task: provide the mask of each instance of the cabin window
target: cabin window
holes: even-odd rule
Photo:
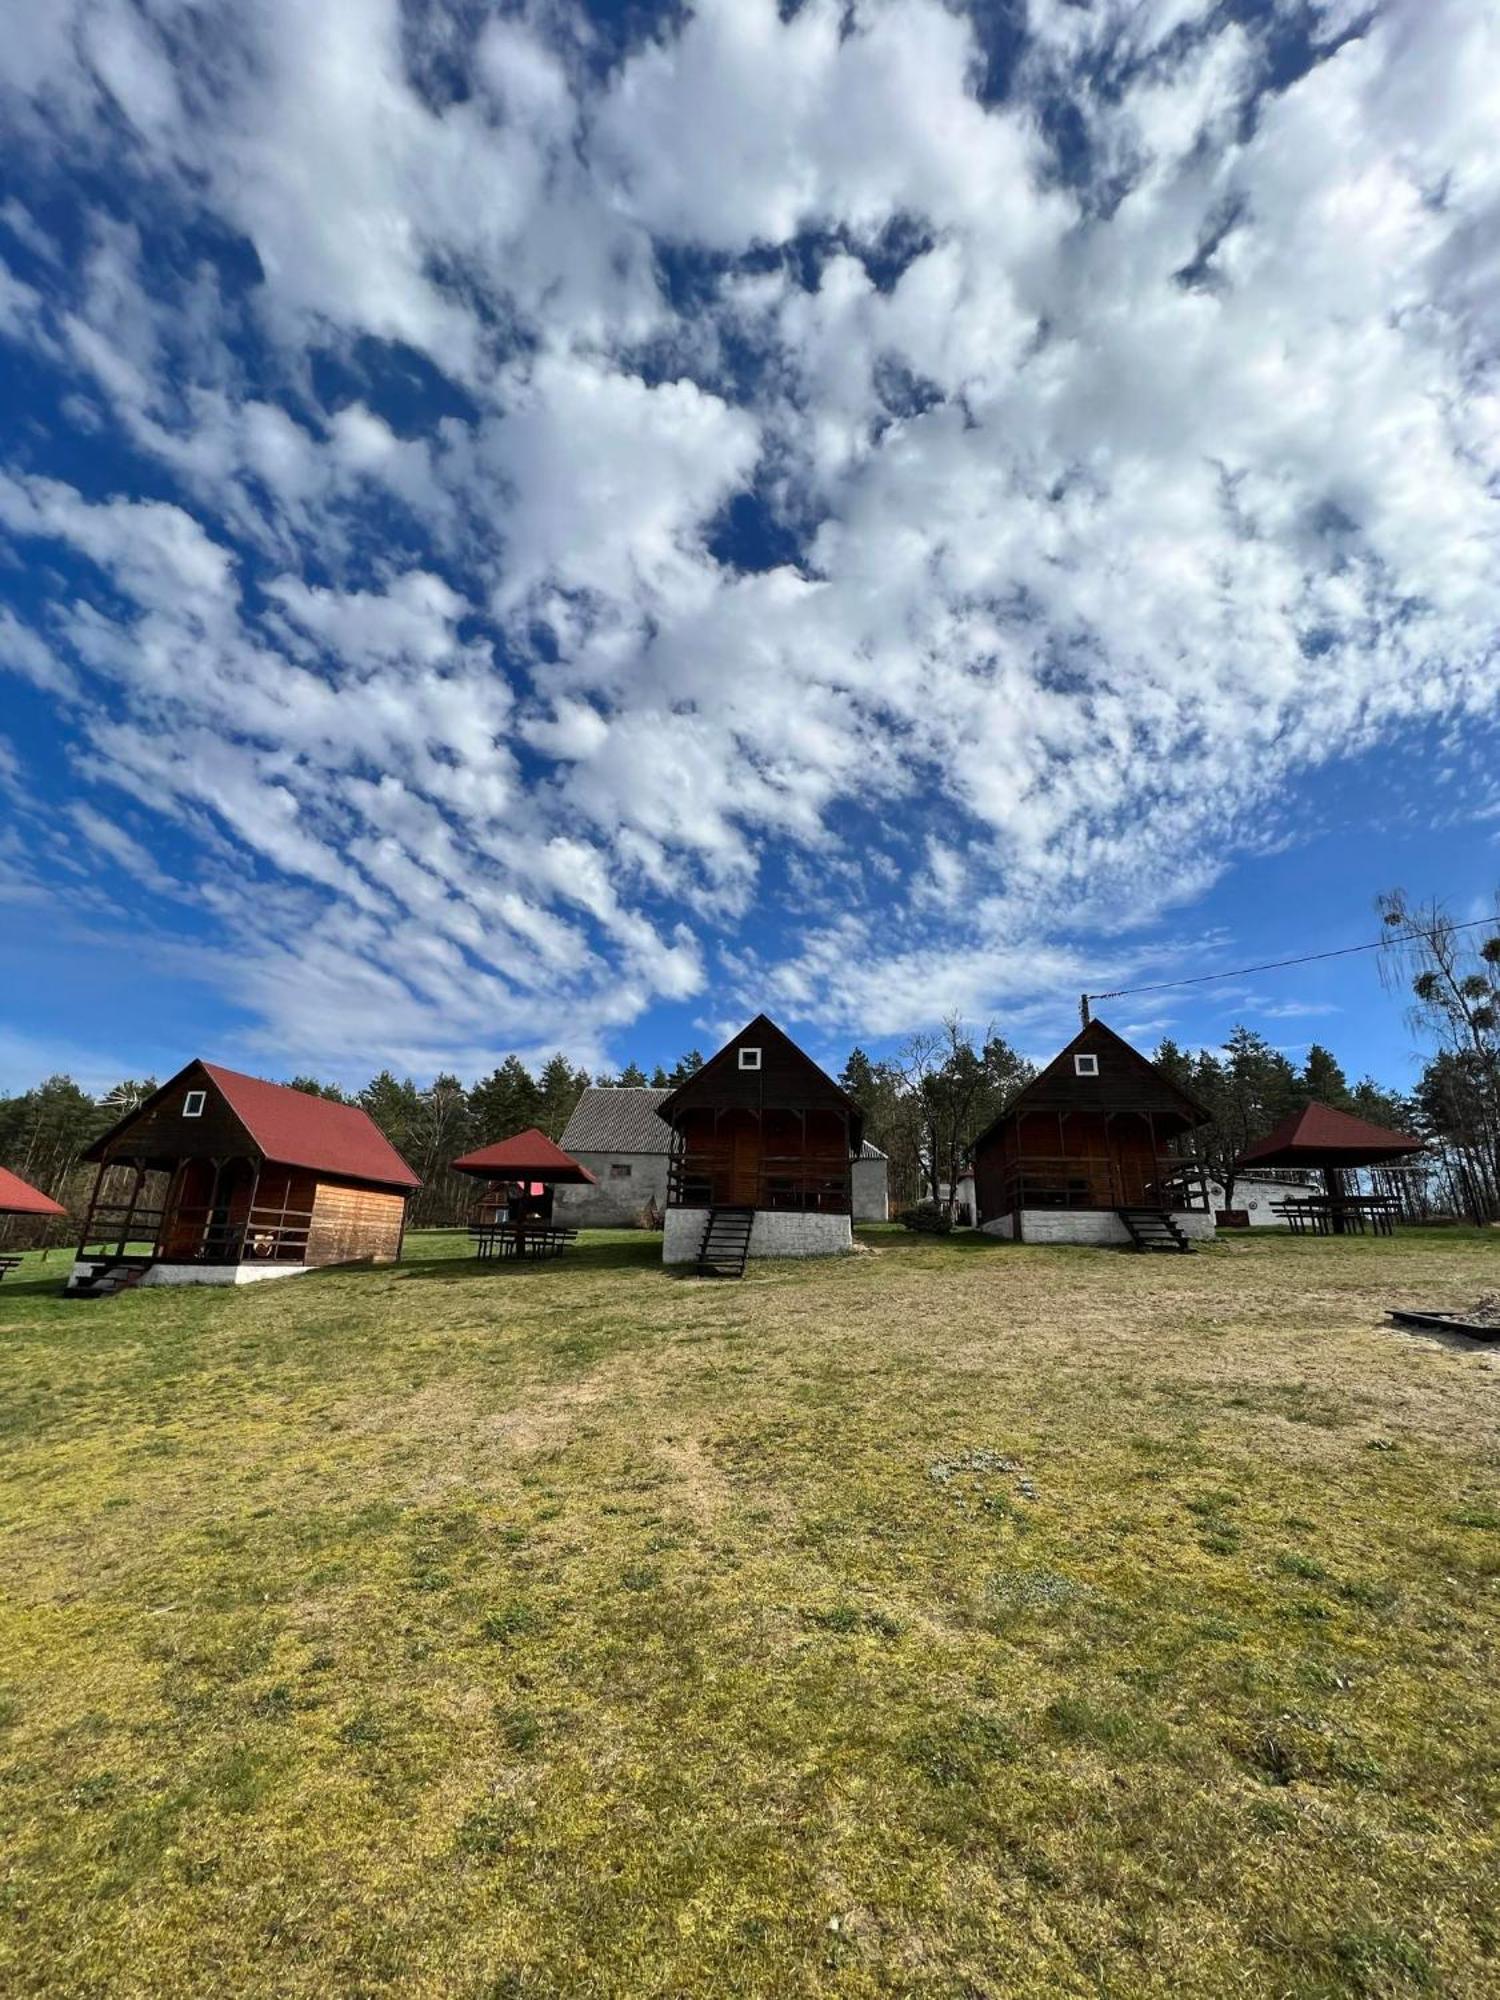
[[[182,1114],[184,1118],[196,1118],[203,1116],[206,1100],[206,1093],[200,1089],[186,1093]]]
[[[1074,1056],[1075,1072],[1079,1077],[1097,1077],[1099,1073],[1099,1060],[1097,1054],[1089,1053],[1079,1053]]]
[[[609,1179],[614,1180],[629,1180],[632,1176],[632,1166],[628,1163],[612,1162],[609,1167]]]
[[[738,1065],[741,1071],[757,1071],[761,1069],[762,1050],[758,1047],[742,1047],[738,1050]]]

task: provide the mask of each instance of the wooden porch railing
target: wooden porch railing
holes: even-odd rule
[[[669,1161],[667,1203],[674,1207],[700,1207],[744,1205],[767,1210],[845,1214],[851,1213],[852,1198],[849,1174],[811,1166],[804,1159],[763,1159],[758,1173],[733,1174],[721,1164],[674,1157]]]
[[[1110,1157],[1083,1158],[1059,1156],[1028,1155],[1006,1165],[1000,1181],[1000,1209],[1057,1207],[1104,1210],[1128,1206],[1159,1207],[1176,1210],[1207,1210],[1210,1205],[1202,1163],[1163,1155],[1152,1161],[1123,1161]]]
[[[244,1262],[304,1262],[311,1229],[313,1211],[278,1203],[256,1204],[239,1220],[215,1219],[215,1210],[207,1206],[152,1208],[122,1204],[96,1204],[89,1218],[80,1256],[118,1254],[132,1246],[163,1261],[220,1265]]]

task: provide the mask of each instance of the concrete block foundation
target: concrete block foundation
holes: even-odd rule
[[[1059,1244],[1128,1248],[1132,1240],[1122,1220],[1111,1210],[1028,1209],[1020,1212],[1020,1240],[1027,1244]],[[1198,1210],[1173,1212],[1172,1220],[1186,1237],[1195,1242],[1214,1241],[1215,1225],[1212,1213]],[[1015,1240],[1015,1217],[1009,1213],[981,1224],[984,1232],[1006,1240]]]
[[[283,1263],[251,1264],[214,1266],[210,1265],[157,1263],[149,1268],[139,1282],[141,1286],[191,1285],[234,1286],[305,1274],[318,1267]],[[98,1260],[75,1261],[64,1289],[73,1290],[79,1281],[90,1276]]]
[[[850,1216],[759,1210],[754,1215],[749,1248],[750,1258],[801,1257],[847,1254],[854,1248]],[[673,1208],[666,1211],[662,1259],[665,1264],[696,1263],[709,1213],[706,1208]]]

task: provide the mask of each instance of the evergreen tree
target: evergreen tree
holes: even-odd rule
[[[341,1088],[336,1085],[323,1083],[313,1077],[300,1075],[290,1079],[288,1087],[318,1098],[335,1103],[345,1104],[351,1101]]]
[[[1296,1094],[1301,1105],[1313,1102],[1323,1103],[1337,1109],[1349,1110],[1351,1095],[1344,1071],[1331,1051],[1319,1043],[1313,1043],[1308,1049],[1301,1072],[1297,1079]]]
[[[1175,1086],[1191,1095],[1196,1094],[1197,1067],[1195,1059],[1169,1038],[1164,1038],[1155,1050],[1152,1059],[1155,1065]]]
[[[632,1060],[621,1072],[618,1078],[618,1087],[633,1088],[647,1087],[647,1079],[645,1071]]]
[[[653,1070],[650,1081],[651,1087],[659,1089],[664,1089],[672,1086],[672,1079],[662,1065],[658,1063]]]
[[[1299,1095],[1299,1076],[1287,1058],[1261,1035],[1240,1024],[1231,1032],[1221,1056],[1205,1049],[1188,1058],[1172,1044],[1165,1044],[1167,1074],[1210,1112],[1210,1123],[1196,1134],[1198,1148],[1211,1173],[1223,1184],[1225,1206],[1233,1206],[1236,1158],[1304,1101]]]
[[[518,1057],[512,1054],[487,1078],[474,1085],[469,1094],[469,1114],[476,1145],[494,1143],[539,1123],[541,1095],[536,1081]]]
[[[537,1125],[553,1139],[559,1139],[583,1091],[590,1084],[587,1071],[574,1069],[565,1056],[559,1053],[548,1060],[539,1077]]]
[[[384,1070],[359,1092],[357,1101],[399,1153],[413,1165],[412,1154],[416,1151],[417,1125],[419,1114],[419,1093],[411,1079],[398,1080],[390,1070]]]
[[[705,1059],[699,1050],[693,1049],[678,1060],[668,1079],[669,1084],[674,1087],[680,1084],[703,1067]]]
[[[851,1052],[838,1079],[840,1086],[859,1103],[869,1118],[877,1090],[876,1067],[864,1050],[857,1045]]]
[[[105,1108],[67,1075],[54,1075],[23,1094],[0,1100],[0,1163],[71,1209],[78,1210],[93,1182],[93,1170],[80,1167],[79,1154],[102,1132],[124,1115],[124,1109]],[[0,1222],[7,1241],[33,1243],[54,1240],[68,1225],[19,1218]]]

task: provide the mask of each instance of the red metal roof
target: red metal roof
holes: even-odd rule
[[[1422,1140],[1395,1132],[1315,1101],[1281,1122],[1269,1135],[1240,1154],[1235,1166],[1355,1166],[1372,1164],[1422,1150]]]
[[[518,1134],[452,1161],[454,1170],[483,1179],[533,1181],[548,1184],[598,1184],[594,1176],[538,1129],[530,1128]]]
[[[393,1188],[410,1189],[420,1185],[419,1179],[362,1108],[319,1098],[298,1090],[203,1062],[200,1066],[215,1083],[268,1162],[303,1168]]]
[[[0,1166],[0,1213],[35,1216],[64,1216],[67,1210],[13,1173]]]

